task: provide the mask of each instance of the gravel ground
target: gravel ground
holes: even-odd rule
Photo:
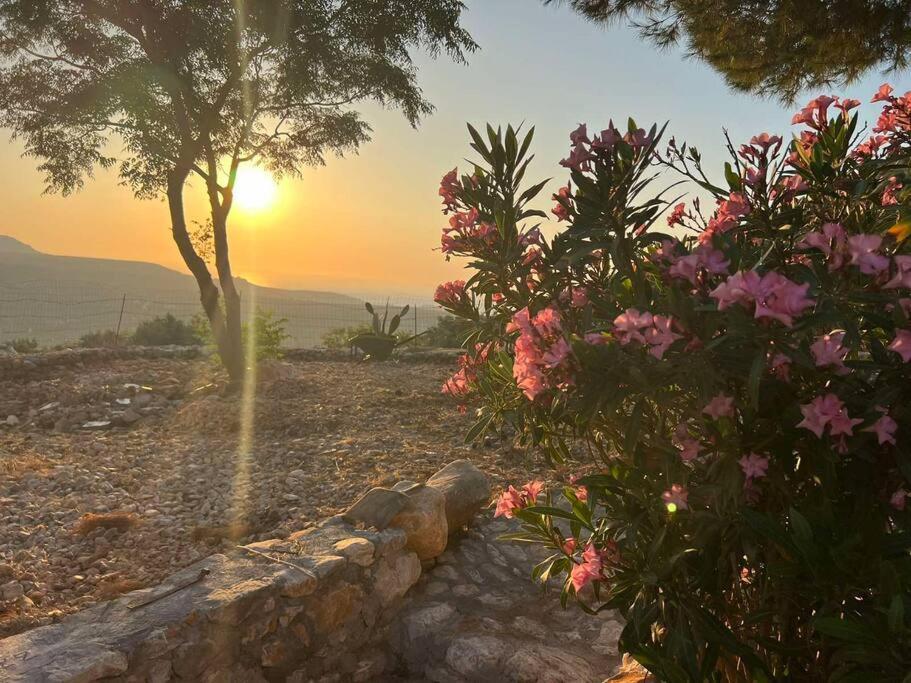
[[[493,476],[495,486],[544,473],[504,440],[493,438],[471,448],[461,441],[472,417],[460,415],[438,389],[451,369],[438,363],[373,364],[351,361],[273,362],[262,367],[254,397],[220,395],[223,379],[206,360],[121,360],[107,365],[59,370],[18,382],[0,380],[0,637],[11,635],[129,590],[156,583],[175,570],[239,542],[283,536],[343,509],[368,488],[405,479],[422,480],[453,459],[467,457]],[[102,515],[124,512],[98,528],[85,515]]]

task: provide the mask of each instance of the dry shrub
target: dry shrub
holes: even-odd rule
[[[136,515],[132,513],[122,512],[114,512],[110,513],[87,513],[82,515],[76,524],[73,532],[79,535],[86,535],[99,528],[109,529],[113,528],[124,531],[137,525],[139,521]]]
[[[144,588],[146,584],[136,579],[118,578],[108,581],[104,581],[99,584],[98,589],[98,594],[101,599],[112,599],[123,594]]]

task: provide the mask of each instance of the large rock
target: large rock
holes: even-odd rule
[[[377,487],[369,491],[351,505],[343,515],[343,519],[355,525],[362,525],[367,528],[373,527],[379,530],[385,529],[391,521],[408,503],[408,497],[402,493],[385,488]]]
[[[491,494],[491,487],[487,476],[469,461],[463,459],[451,462],[427,480],[427,486],[437,489],[443,494],[445,501],[445,509],[449,532],[452,533],[468,524],[489,501]]]
[[[446,547],[448,535],[448,527],[444,496],[437,488],[421,485],[409,487],[406,495],[407,503],[404,507],[390,522],[390,526],[402,529],[407,534],[406,548],[416,553],[420,560],[430,560],[442,554]]]

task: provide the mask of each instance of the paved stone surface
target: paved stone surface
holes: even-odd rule
[[[391,650],[400,660],[403,679],[443,683],[501,681],[532,683],[600,682],[616,674],[621,663],[616,649],[623,622],[617,614],[607,611],[594,618],[572,605],[563,610],[559,602],[559,586],[550,586],[547,592],[529,579],[532,566],[543,557],[537,547],[499,541],[498,537],[519,527],[517,523],[491,517],[489,510],[466,532],[452,536],[447,549],[437,560],[436,565],[426,570],[408,596],[391,634]]]

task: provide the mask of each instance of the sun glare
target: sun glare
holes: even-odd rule
[[[278,188],[274,178],[265,170],[254,167],[241,167],[238,172],[234,192],[234,199],[237,206],[244,210],[254,212],[264,211],[273,205],[276,199]]]

